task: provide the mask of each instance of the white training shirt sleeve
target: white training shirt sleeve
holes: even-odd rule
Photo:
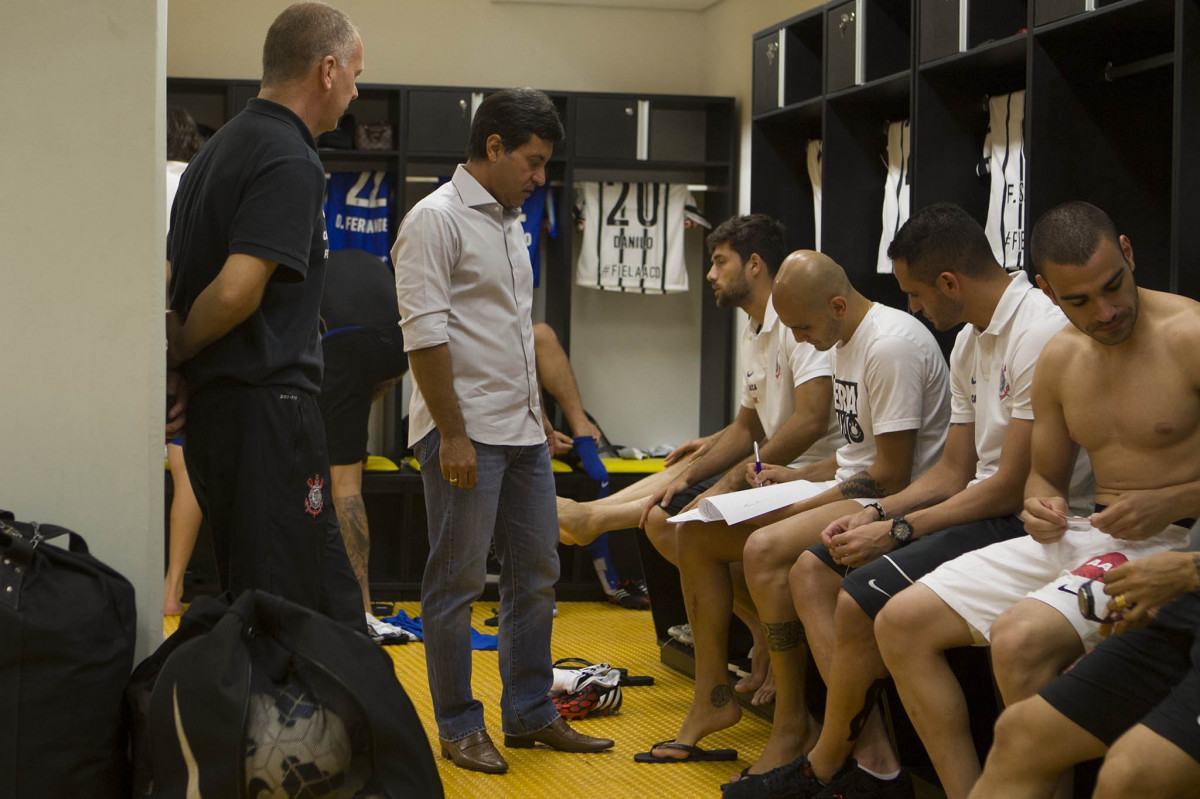
[[[864,374],[865,389],[871,400],[871,422],[874,435],[920,428],[923,420],[926,367],[918,359],[923,355],[910,341],[899,336],[886,335],[875,341],[868,354]]]

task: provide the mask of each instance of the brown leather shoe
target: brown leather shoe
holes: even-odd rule
[[[470,770],[487,773],[505,773],[508,769],[509,765],[502,755],[498,752],[486,730],[481,730],[455,742],[440,738],[442,756],[453,761],[459,767]]]
[[[548,726],[533,733],[521,735],[505,735],[505,746],[509,748],[531,748],[538,742],[558,750],[569,752],[596,752],[614,747],[614,741],[584,735],[572,729],[563,718],[559,717]]]

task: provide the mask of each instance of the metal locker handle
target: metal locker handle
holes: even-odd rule
[[[841,15],[838,27],[840,36],[843,38],[845,37],[846,29],[850,23],[855,21],[856,16],[855,12],[848,12]]]
[[[463,120],[467,119],[467,113],[468,105],[466,99],[459,99],[459,105]]]

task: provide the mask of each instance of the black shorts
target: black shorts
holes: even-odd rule
[[[1141,723],[1200,762],[1200,644],[1196,641],[1200,623],[1200,594],[1190,593],[1166,606],[1149,626],[1106,639],[1071,668],[1039,693],[1045,700],[1079,726],[1109,746],[1135,724]]]
[[[237,595],[247,588],[262,589],[345,622],[356,629],[366,630],[361,595],[344,547],[332,499],[323,427],[314,397],[291,387],[226,386],[205,389],[190,399],[184,454],[186,465],[200,508],[211,529],[221,588]]]
[[[317,400],[324,423],[330,463],[334,465],[346,465],[361,462],[367,456],[368,422],[373,395],[379,385],[403,375],[408,367],[401,330],[398,326],[393,328],[361,328],[338,331],[323,339],[324,369],[321,392]]]
[[[825,544],[818,544],[808,550],[829,567],[845,577],[841,587],[874,619],[890,598],[942,564],[968,552],[1025,534],[1023,524],[1018,516],[1010,515],[959,525],[918,538],[908,545],[895,550],[858,569],[835,564]]]
[[[687,489],[674,495],[666,508],[669,517],[678,514],[699,495],[717,483],[723,475],[717,475],[690,485]]]

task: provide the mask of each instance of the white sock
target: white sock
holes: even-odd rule
[[[886,774],[873,771],[858,763],[858,768],[880,780],[887,781],[897,778],[900,774],[900,769]]]

